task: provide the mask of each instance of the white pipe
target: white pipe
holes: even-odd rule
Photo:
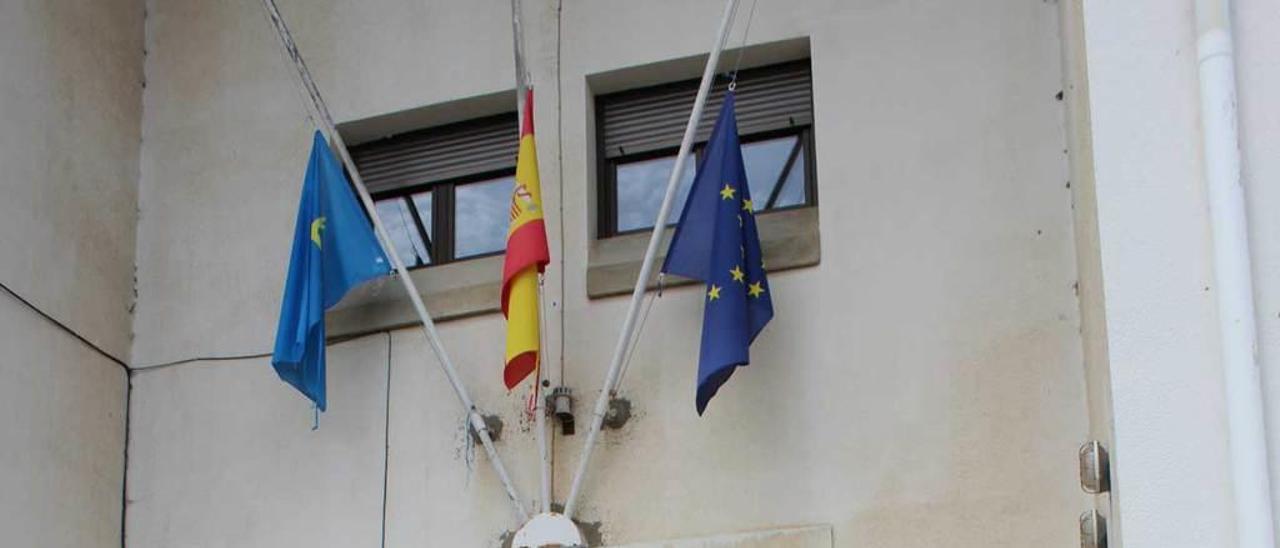
[[[1238,546],[1249,548],[1273,548],[1275,544],[1260,376],[1259,371],[1245,197],[1241,178],[1234,57],[1228,0],[1197,0],[1196,9],[1203,146],[1213,245],[1213,261],[1224,377],[1227,396],[1228,430]]]
[[[643,297],[652,273],[653,265],[670,214],[679,180],[693,143],[724,43],[737,6],[737,0],[727,0],[714,44],[703,73],[700,85],[666,189],[636,282],[623,325],[614,349],[611,364],[593,410],[592,421],[565,506],[565,515],[572,517],[597,437],[601,429],[613,387],[634,333],[635,324]]]
[[[265,7],[286,51],[289,55],[320,119],[323,131],[328,134],[332,146],[336,148],[348,172],[366,210],[372,219],[379,241],[392,263],[421,321],[424,333],[437,358],[439,363],[467,414],[471,427],[480,439],[492,465],[500,480],[522,524],[528,518],[528,514],[495,448],[487,426],[459,378],[452,362],[445,350],[429,314],[414,283],[398,253],[376,210],[374,203],[353,161],[341,136],[337,131],[330,114],[306,66],[276,5],[274,0],[263,0]]]

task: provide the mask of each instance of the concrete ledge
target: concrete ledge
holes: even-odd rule
[[[491,313],[499,311],[502,256],[498,255],[417,269],[410,272],[433,319],[440,321]],[[395,276],[390,276],[359,287],[325,315],[328,338],[343,338],[378,331],[416,325],[418,318]],[[810,207],[769,213],[758,217],[765,261],[769,272],[816,265],[820,263],[820,242],[818,230],[818,208]],[[633,288],[649,233],[637,233],[593,241],[590,248],[587,281],[588,295],[593,298],[630,293]],[[689,279],[668,279],[668,285],[689,284]],[[666,248],[673,231],[669,229],[665,231],[662,249]]]
[[[429,312],[436,321],[448,320],[499,311],[501,275],[503,256],[499,255],[461,261],[412,270],[410,274],[417,285]],[[326,329],[328,338],[340,338],[418,324],[419,320],[399,281],[393,275],[358,287],[326,314]]]
[[[820,243],[817,206],[761,214],[757,217],[762,249],[767,268],[769,272],[817,265],[820,261]],[[631,293],[650,234],[645,232],[594,240],[589,251],[587,282],[588,297],[594,298]],[[666,250],[674,229],[665,230],[661,250]],[[691,283],[688,279],[668,279],[667,285],[679,285]],[[658,257],[659,263],[664,259],[665,252]],[[655,287],[655,282],[651,281],[650,288]]]
[[[829,525],[813,526],[768,530],[685,539],[638,543],[616,546],[613,548],[832,548],[834,544],[833,528]]]

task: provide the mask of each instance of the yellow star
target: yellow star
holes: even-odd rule
[[[741,270],[739,266],[735,265],[735,267],[729,271],[734,280],[744,284],[745,273]]]
[[[728,200],[733,198],[735,196],[736,190],[727,183],[726,183],[724,187],[720,192],[722,199]]]
[[[761,294],[766,293],[760,282],[756,282],[749,285],[748,292],[749,295],[756,298],[759,298]]]
[[[720,298],[720,287],[712,284],[708,294],[709,301],[713,301]]]
[[[749,199],[745,199],[743,202],[743,210],[750,212],[753,212],[753,202]]]

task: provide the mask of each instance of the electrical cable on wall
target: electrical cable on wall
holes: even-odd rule
[[[129,367],[125,361],[111,354],[70,327],[43,310],[8,286],[0,282],[0,289],[48,321],[61,330],[65,332],[81,342],[102,356],[128,371]]]

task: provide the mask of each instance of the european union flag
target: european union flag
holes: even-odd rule
[[[305,176],[272,361],[273,366],[281,378],[299,390],[322,411],[326,408],[325,335],[324,311],[338,303],[351,288],[367,280],[390,273],[390,265],[372,231],[369,221],[356,199],[342,169],[321,134],[317,130]]]
[[[669,249],[662,271],[702,281],[706,286],[696,402],[697,412],[701,415],[710,400],[738,366],[748,365],[750,344],[774,315],[736,124],[734,92],[728,91]]]

